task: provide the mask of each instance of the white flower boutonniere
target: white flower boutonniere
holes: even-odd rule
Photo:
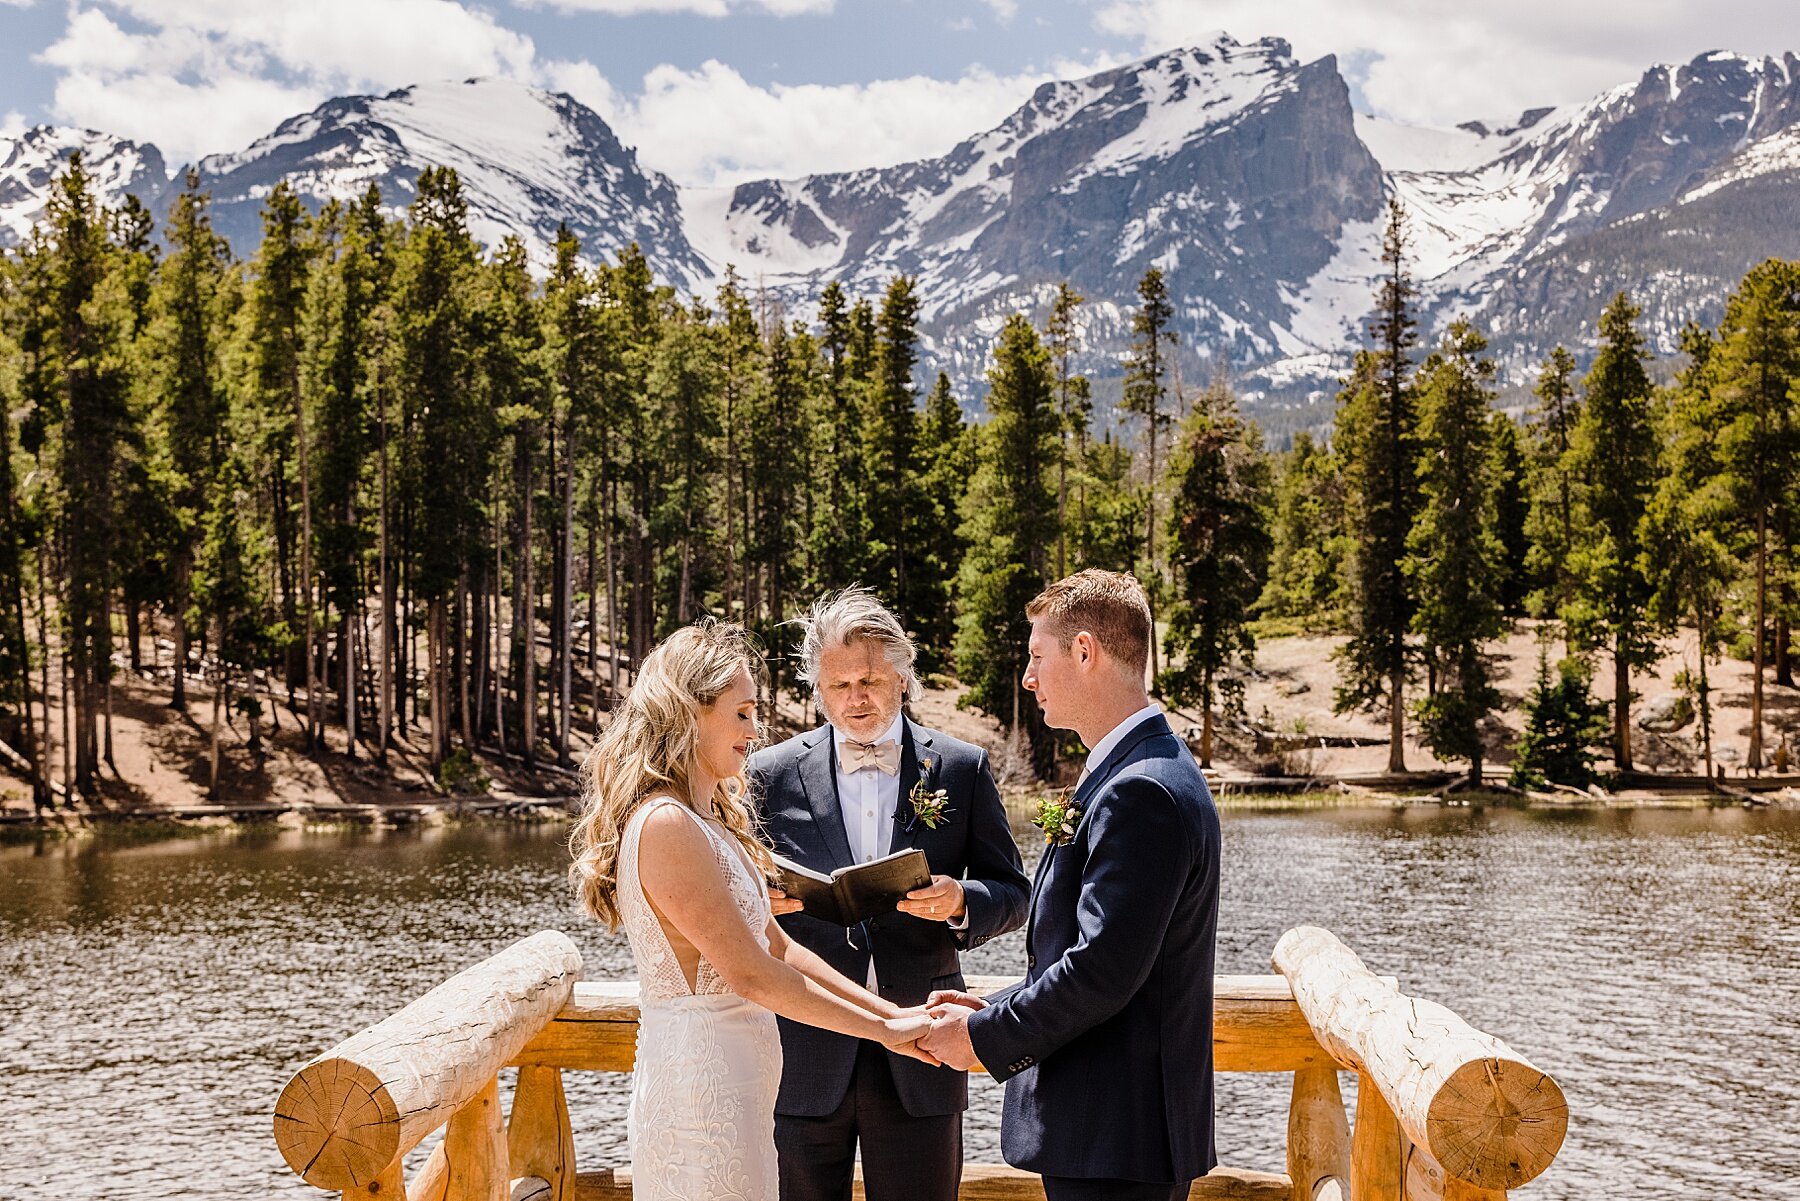
[[[920,777],[908,794],[907,801],[910,808],[910,814],[903,827],[903,832],[909,832],[921,821],[927,828],[934,830],[947,819],[950,810],[947,789],[931,789],[929,776],[934,760],[926,759],[920,761]]]

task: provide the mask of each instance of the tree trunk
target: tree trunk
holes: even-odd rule
[[[1614,664],[1615,756],[1618,771],[1632,771],[1632,756],[1629,720],[1630,700],[1630,670],[1625,651],[1625,637],[1621,634],[1615,637]]]
[[[499,489],[496,485],[494,552],[494,579],[493,598],[494,646],[493,691],[495,710],[495,731],[498,750],[503,758],[506,753],[506,682],[510,673],[510,644],[503,621],[503,601],[504,591],[503,554],[505,541],[501,529]]]
[[[1406,773],[1404,740],[1405,734],[1404,687],[1405,683],[1404,651],[1403,646],[1391,659],[1389,677],[1389,708],[1390,748],[1387,771],[1391,774],[1397,775]]]
[[[440,596],[431,598],[427,603],[427,677],[430,709],[428,726],[429,764],[436,777],[446,757],[448,735],[446,705],[447,689],[443,687],[447,600]]]
[[[388,433],[385,393],[378,376],[377,387],[379,446],[378,584],[380,591],[381,656],[379,663],[378,696],[377,761],[386,766],[393,727],[394,659],[396,645],[394,581],[390,555],[390,513]]]
[[[469,596],[468,573],[466,569],[458,579],[455,604],[455,624],[453,676],[458,690],[458,709],[463,746],[472,749],[475,745],[472,723],[472,707],[470,701],[470,687],[468,622]]]
[[[307,648],[307,729],[305,745],[310,752],[323,744],[323,720],[319,696],[321,675],[316,669],[314,657],[319,638],[314,609],[314,582],[312,566],[312,515],[308,445],[304,408],[297,377],[292,384],[301,496],[301,595],[305,644]]]
[[[172,693],[170,707],[178,711],[185,710],[187,703],[185,677],[188,658],[188,634],[186,625],[185,610],[191,587],[192,556],[185,551],[180,555],[176,568],[176,602],[173,616],[174,634],[174,664]]]
[[[513,622],[515,633],[515,654],[520,655],[521,740],[522,758],[527,771],[535,771],[535,751],[537,731],[534,618],[534,577],[532,556],[533,506],[532,472],[525,442],[521,439],[518,463],[518,478],[520,511],[515,566],[515,592]]]
[[[346,736],[346,757],[355,759],[358,728],[358,719],[355,626],[350,610],[347,606],[341,617],[341,634],[340,638],[343,673],[343,699]]]
[[[221,757],[221,735],[223,707],[226,680],[224,663],[221,659],[219,675],[214,684],[211,719],[208,786],[206,794],[209,800],[217,800]],[[223,644],[222,622],[218,641]]]
[[[560,565],[559,619],[552,633],[559,650],[560,680],[560,703],[557,739],[557,764],[565,768],[571,766],[570,741],[573,688],[571,632],[573,552],[574,488],[575,452],[572,429],[564,439],[563,506],[559,561]]]
[[[1764,675],[1767,658],[1767,607],[1768,585],[1767,558],[1767,525],[1766,510],[1759,509],[1757,520],[1755,611],[1753,631],[1753,671],[1749,742],[1745,763],[1748,769],[1759,774],[1763,765]]]

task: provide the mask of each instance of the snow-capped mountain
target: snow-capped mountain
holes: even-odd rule
[[[147,204],[155,204],[168,183],[168,172],[160,152],[152,145],[142,145],[99,132],[39,126],[12,137],[0,136],[0,250],[23,242],[44,211],[56,174],[62,171],[71,155],[79,151],[102,204],[114,206],[128,194],[135,194]]]
[[[419,171],[429,165],[456,168],[468,202],[471,233],[489,247],[511,233],[525,240],[539,263],[547,263],[558,225],[563,222],[590,247],[613,254],[634,240],[642,245],[658,278],[685,290],[701,284],[711,274],[684,237],[676,188],[663,174],[645,171],[599,115],[570,98],[495,78],[416,85],[384,95],[337,98],[289,121],[239,154],[208,157],[199,164],[203,187],[213,194],[217,225],[242,253],[260,237],[260,204],[277,181],[286,178],[314,206],[330,198],[354,199],[375,183],[388,204],[399,210],[412,200]]]
[[[1184,342],[1259,361],[1290,349],[1278,327],[1285,289],[1325,266],[1348,225],[1377,216],[1384,195],[1380,166],[1355,136],[1347,89],[1331,57],[1301,66],[1278,38],[1243,46],[1221,33],[1198,47],[1166,53],[1085,79],[1044,85],[998,128],[968,139],[944,157],[890,168],[683,193],[690,239],[714,263],[732,262],[751,280],[800,302],[835,277],[860,294],[874,293],[896,272],[917,275],[924,322],[941,360],[963,378],[979,376],[994,332],[1009,312],[1041,304],[1064,278],[1089,297],[1090,336],[1103,345],[1119,340],[1138,279],[1154,264],[1168,276]]]
[[[260,234],[258,208],[277,179],[288,178],[311,204],[358,195],[373,182],[396,210],[406,204],[424,165],[453,165],[465,183],[474,234],[488,244],[516,232],[544,263],[557,224],[567,222],[595,257],[638,241],[658,276],[688,293],[708,293],[729,264],[804,317],[827,279],[875,296],[896,272],[916,275],[930,361],[976,392],[995,330],[1008,312],[1040,309],[1062,279],[1084,293],[1090,371],[1115,375],[1139,278],[1153,264],[1166,274],[1187,371],[1223,355],[1263,403],[1323,398],[1364,336],[1387,197],[1399,196],[1412,216],[1411,264],[1430,324],[1474,313],[1515,381],[1557,341],[1580,350],[1604,301],[1621,288],[1638,297],[1664,350],[1685,319],[1715,320],[1731,285],[1760,258],[1800,252],[1800,59],[1707,54],[1579,103],[1443,130],[1415,129],[1355,113],[1333,57],[1300,64],[1278,38],[1242,45],[1225,34],[1083,79],[1044,85],[1004,122],[936,158],[887,168],[688,190],[645,168],[599,116],[570,98],[492,79],[435,84],[326,102],[245,149],[198,164],[222,230],[247,254]],[[163,212],[174,187],[157,150],[97,134],[41,128],[0,142],[0,246],[17,241],[40,213],[55,164],[80,148],[110,201],[132,190]]]
[[[1755,60],[1715,51],[1678,66],[1654,65],[1639,79],[1580,104],[1530,111],[1503,127],[1473,121],[1454,131],[1417,130],[1359,116],[1356,132],[1383,163],[1391,188],[1411,216],[1413,272],[1436,319],[1472,312],[1494,337],[1496,350],[1516,375],[1555,341],[1579,343],[1610,295],[1626,289],[1643,305],[1661,351],[1673,352],[1679,327],[1688,319],[1715,319],[1724,295],[1750,265],[1771,254],[1793,255],[1800,238],[1773,210],[1747,221],[1731,212],[1751,196],[1800,212],[1800,58]],[[1378,225],[1350,230],[1331,265],[1297,297],[1311,338],[1323,349],[1352,337],[1367,300],[1356,290],[1373,275],[1382,230]],[[1708,245],[1697,261],[1670,241],[1690,235]],[[1716,215],[1701,223],[1694,204],[1711,199]]]

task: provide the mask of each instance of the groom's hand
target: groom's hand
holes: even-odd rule
[[[974,1010],[959,1004],[948,1004],[934,1010],[935,1021],[930,1031],[919,1040],[919,1046],[946,1066],[962,1071],[970,1071],[978,1065],[979,1061],[973,1049],[967,1027],[967,1017]]]
[[[931,992],[925,1003],[926,1008],[934,1012],[941,1006],[955,1005],[965,1007],[971,1010],[979,1010],[987,1007],[988,1003],[984,998],[966,992],[954,990],[942,990]]]
[[[910,892],[896,905],[900,912],[928,920],[945,921],[960,919],[966,911],[963,886],[955,878],[943,875],[933,875],[928,885]]]

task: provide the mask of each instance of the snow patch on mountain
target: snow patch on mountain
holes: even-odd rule
[[[0,137],[0,249],[21,244],[42,217],[56,177],[64,171],[72,154],[79,152],[102,207],[116,207],[131,192],[147,203],[153,203],[170,182],[161,152],[152,144],[140,144],[96,131],[39,126],[10,137]]]

